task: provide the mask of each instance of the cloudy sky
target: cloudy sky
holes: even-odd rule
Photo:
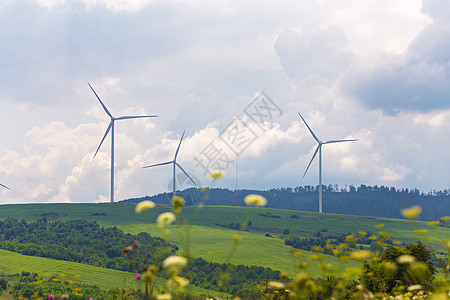
[[[298,115],[299,111],[321,140],[359,138],[358,142],[324,145],[323,150],[323,180],[325,184],[354,185],[382,185],[420,189],[426,191],[450,188],[450,3],[445,0],[297,0],[293,1],[137,0],[3,0],[0,5],[0,182],[12,189],[0,189],[0,203],[61,202],[100,202],[109,200],[110,176],[110,135],[106,138],[97,156],[93,156],[109,123],[109,118],[87,84],[89,82],[114,116],[156,114],[159,118],[115,122],[115,194],[117,200],[168,191],[173,170],[168,166],[146,169],[141,167],[172,159],[182,133],[187,131],[177,161],[203,186],[235,187],[236,156],[238,160],[239,187],[260,189],[318,184],[318,162],[314,161],[304,179],[302,175],[316,147],[315,141]],[[205,171],[223,168],[227,174],[225,181],[212,183]]]

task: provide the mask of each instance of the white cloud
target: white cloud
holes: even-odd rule
[[[388,113],[398,113],[402,111],[429,111],[446,109],[450,106],[446,96],[450,93],[449,75],[450,71],[450,55],[447,50],[450,46],[450,41],[448,37],[450,33],[450,22],[444,20],[441,16],[441,11],[446,11],[448,4],[441,1],[424,1],[423,11],[427,12],[434,21],[429,24],[410,42],[407,49],[403,52],[387,52],[379,54],[371,63],[360,61],[347,70],[341,80],[342,89],[361,101],[371,109],[381,109]]]
[[[287,1],[277,2],[169,1],[38,0],[0,3],[0,64],[0,118],[5,125],[0,127],[0,181],[14,190],[1,192],[2,202],[89,201],[109,201],[109,136],[105,141],[96,159],[91,158],[110,120],[85,82],[89,81],[114,116],[133,114],[159,114],[159,119],[116,122],[116,200],[166,191],[173,174],[170,167],[143,171],[142,166],[171,159],[183,130],[187,133],[178,157],[182,166],[206,185],[210,182],[194,159],[213,141],[228,155],[227,177],[219,186],[234,188],[235,155],[218,137],[235,116],[245,119],[244,109],[257,91],[264,90],[283,111],[266,131],[249,122],[257,138],[239,157],[239,186],[250,188],[272,188],[317,183],[317,166],[315,161],[305,178],[301,177],[315,148],[315,142],[297,114],[301,112],[320,139],[359,138],[358,142],[324,146],[324,182],[343,184],[391,184],[429,189],[447,188],[448,143],[444,138],[450,134],[448,105],[449,33],[447,1],[434,0],[415,0],[371,0],[362,2],[353,0]]]
[[[412,173],[412,169],[399,165],[397,165],[390,168],[383,168],[383,173],[380,179],[384,181],[391,183],[389,184],[394,184],[399,181],[403,179],[407,175],[411,173]]]
[[[275,45],[281,64],[286,72],[293,77],[302,78],[316,74],[327,78],[336,76],[351,63],[353,57],[353,53],[349,46],[349,44],[344,32],[341,28],[335,27],[321,28],[311,33],[292,30],[287,30],[280,34]]]

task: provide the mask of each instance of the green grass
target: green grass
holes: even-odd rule
[[[91,266],[83,264],[63,261],[39,257],[28,256],[4,250],[0,250],[0,272],[4,274],[19,274],[23,271],[36,273],[40,275],[48,274],[52,275],[66,274],[66,278],[75,280],[81,283],[96,285],[104,289],[119,288],[135,288],[134,274],[126,272]]]
[[[284,245],[281,239],[269,238],[262,236],[263,232],[280,233],[286,229],[301,235],[312,235],[320,231],[334,232],[343,234],[354,233],[358,230],[369,231],[375,234],[379,231],[384,231],[393,234],[394,239],[415,243],[420,240],[435,249],[443,251],[444,247],[441,241],[450,236],[450,228],[436,228],[429,226],[424,222],[412,222],[407,220],[331,214],[325,214],[277,209],[221,206],[204,206],[201,210],[196,207],[188,206],[183,209],[183,216],[192,225],[190,233],[191,242],[189,248],[193,255],[215,262],[227,262],[226,258],[231,245],[231,238],[237,231],[230,230],[216,225],[228,225],[232,223],[242,223],[250,214],[252,223],[251,232],[244,232],[242,240],[236,253],[232,256],[231,263],[249,265],[258,265],[286,272],[291,275],[296,271],[295,266],[297,262],[290,254],[291,248]],[[10,216],[20,219],[35,220],[51,213],[56,213],[61,221],[76,219],[94,220],[104,226],[117,226],[127,232],[136,233],[144,231],[154,235],[161,236],[161,232],[154,225],[156,218],[161,212],[170,210],[170,208],[158,207],[142,214],[135,214],[133,204],[118,204],[44,204],[6,205],[0,206],[0,220]],[[174,227],[169,237],[170,241],[180,246],[184,252],[186,248],[183,240],[182,229]],[[308,271],[315,276],[322,274],[317,267],[317,262],[312,262]],[[431,231],[425,235],[416,234],[413,230],[425,228]],[[335,257],[329,256],[326,260],[334,265],[339,264]],[[373,226],[384,223],[384,228],[378,229]],[[48,220],[52,220],[49,215]]]
[[[103,268],[77,263],[38,257],[28,256],[0,249],[0,273],[12,275],[15,274],[21,274],[22,271],[38,274],[45,277],[56,276],[62,279],[75,281],[84,284],[95,285],[103,289],[108,290],[116,288],[123,289],[137,289],[141,288],[136,281],[133,273]],[[190,286],[192,293],[196,295],[202,294],[214,297],[223,297],[227,294],[202,289],[194,286]],[[164,280],[160,278],[157,282],[157,286],[162,286]],[[59,274],[64,274],[63,278]]]
[[[167,239],[180,247],[179,253],[184,256],[188,250],[193,257],[200,257],[211,262],[261,266],[287,273],[292,278],[299,270],[297,266],[300,260],[291,254],[293,248],[285,245],[282,239],[267,237],[262,235],[249,232],[239,232],[243,235],[235,251],[229,257],[232,246],[232,238],[238,231],[226,229],[200,226],[189,226],[189,245],[185,238],[185,227],[181,226],[170,226],[170,233]],[[135,234],[145,231],[155,236],[164,237],[163,231],[153,224],[132,224],[128,225],[122,225],[118,227],[128,233]],[[308,258],[312,253],[307,251],[300,251],[302,254],[301,261],[308,261],[309,267],[307,270],[310,275],[314,277],[319,277],[324,275],[317,264],[321,263],[317,260],[312,260]],[[331,263],[336,268],[344,269],[343,268],[359,266],[356,262],[343,262],[334,256],[326,255],[320,255],[327,263]]]

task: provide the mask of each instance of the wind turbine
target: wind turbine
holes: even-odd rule
[[[4,185],[0,183],[0,187],[1,186],[9,190],[11,190],[11,189]]]
[[[319,140],[300,113],[299,114],[299,115],[304,122],[313,137],[317,142],[318,144],[316,149],[303,175],[303,177],[305,176],[310,166],[319,151],[319,213],[322,213],[322,145],[327,144],[343,142],[357,141],[357,139],[336,140],[324,141]]]
[[[111,131],[111,192],[110,190],[111,203],[114,203],[114,122],[118,120],[132,119],[145,118],[158,117],[155,115],[133,116],[128,116],[114,117],[109,111],[90,84],[89,85],[89,81],[88,84],[91,89],[99,101],[104,110],[111,120],[103,137],[94,155],[94,159],[97,154],[103,142],[110,131]]]
[[[176,167],[178,167],[191,181],[195,186],[196,184],[194,181],[188,174],[181,166],[181,165],[177,163],[176,159],[185,133],[185,131],[183,131],[183,133],[173,159],[174,160],[161,163],[160,163],[142,167],[145,168],[150,168],[152,167],[173,164],[173,197],[176,193]]]

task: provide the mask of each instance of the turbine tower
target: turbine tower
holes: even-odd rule
[[[11,189],[4,185],[0,183],[0,187],[1,186],[9,190],[11,190]]]
[[[319,213],[322,213],[322,145],[327,144],[343,142],[357,141],[357,139],[336,140],[324,141],[319,140],[300,113],[299,114],[299,115],[304,122],[313,137],[317,142],[318,144],[316,149],[303,175],[303,177],[305,176],[310,166],[319,151]]]
[[[89,85],[89,81],[88,84],[91,89],[99,101],[104,110],[111,120],[103,137],[94,155],[94,159],[97,154],[103,142],[110,131],[111,131],[111,192],[110,190],[111,203],[114,203],[114,122],[118,120],[132,119],[145,118],[158,117],[155,115],[133,116],[128,116],[114,117],[109,111],[90,84]]]
[[[173,164],[173,197],[176,193],[176,167],[178,167],[191,181],[195,186],[196,184],[194,181],[188,174],[181,166],[181,165],[177,163],[176,159],[185,133],[185,131],[183,131],[183,133],[173,159],[174,160],[166,162],[145,166],[142,168],[150,168],[152,167]]]

